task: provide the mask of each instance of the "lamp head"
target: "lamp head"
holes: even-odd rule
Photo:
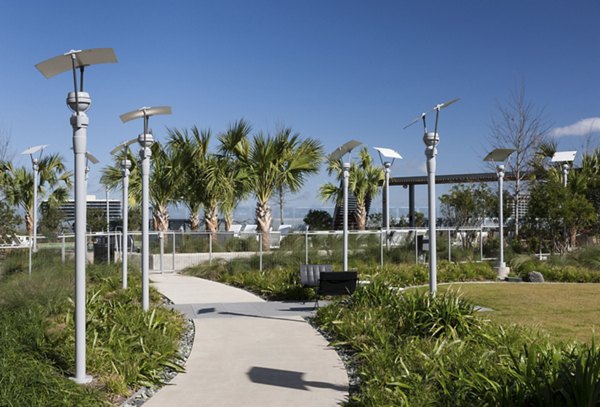
[[[427,147],[431,147],[435,148],[435,147],[439,142],[439,134],[437,133],[432,132],[428,132],[424,134],[423,139],[423,140]]]
[[[67,98],[67,104],[70,109],[73,113],[82,112],[86,112],[91,105],[91,98],[87,92],[77,92],[77,94],[74,92],[69,92]]]
[[[154,141],[152,133],[150,131],[146,134],[141,133],[138,137],[138,142],[142,148],[149,148],[153,145]]]

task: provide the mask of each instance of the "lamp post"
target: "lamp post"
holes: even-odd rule
[[[33,191],[33,200],[32,223],[32,241],[31,245],[33,253],[37,252],[37,215],[38,211],[37,198],[39,179],[39,163],[44,149],[48,145],[38,145],[40,146],[31,147],[27,149],[20,154],[25,155],[29,155],[31,159],[34,180]],[[37,156],[34,154],[39,153]]]
[[[350,167],[349,156],[347,161],[342,161],[343,189],[343,271],[348,271],[348,205],[349,183]],[[329,160],[332,161],[343,160],[344,156],[352,151],[356,147],[362,143],[356,140],[352,140],[339,147],[329,155]]]
[[[426,117],[427,113],[423,113],[403,128],[405,129],[420,120],[422,120],[424,128],[424,133],[423,140],[426,146],[425,153],[427,162],[428,184],[428,200],[429,232],[429,263],[430,279],[429,286],[431,295],[435,295],[437,288],[437,264],[436,241],[436,201],[435,190],[436,185],[435,180],[436,166],[437,144],[439,143],[438,124],[439,114],[440,110],[458,101],[460,99],[454,99],[434,106],[432,110],[436,112],[434,132],[427,132],[426,121]]]
[[[562,163],[562,179],[563,187],[566,188],[568,181],[568,175],[571,165],[575,158],[577,151],[558,151],[553,154],[551,161],[554,162]],[[565,223],[563,226],[563,234],[565,242],[568,246],[567,229]]]
[[[73,130],[73,143],[75,170],[75,366],[75,374],[74,381],[79,384],[90,383],[91,377],[86,374],[85,322],[85,290],[86,234],[86,191],[85,180],[87,129],[89,122],[86,112],[92,103],[89,94],[83,91],[83,80],[85,67],[96,64],[117,62],[113,49],[109,48],[97,48],[85,50],[73,50],[40,63],[35,66],[47,79],[63,72],[72,71],[73,77],[74,91],[67,94],[67,104],[73,113],[70,120]],[[79,86],[78,91],[77,69],[80,73]]]
[[[377,151],[379,155],[381,163],[384,167],[385,182],[384,187],[385,187],[384,198],[385,201],[383,217],[383,226],[386,231],[386,246],[389,250],[390,228],[389,203],[389,182],[391,167],[396,159],[402,159],[401,155],[396,151],[392,149],[379,147],[374,147]]]
[[[123,149],[123,159],[121,160],[122,176],[123,187],[122,190],[122,244],[122,288],[125,289],[128,287],[128,221],[128,196],[129,178],[131,165],[131,161],[128,159],[129,147],[132,144],[137,141],[137,138],[128,141],[121,144],[111,151],[111,154],[116,154],[119,150]]]
[[[149,117],[156,115],[171,114],[171,107],[167,106],[161,106],[159,107],[144,107],[121,115],[120,118],[123,123],[139,118],[143,118],[143,133],[139,135],[137,140],[141,147],[140,153],[141,163],[142,185],[142,250],[141,257],[142,279],[142,309],[147,312],[149,308],[149,218],[148,214],[149,208],[149,175],[150,169],[151,147],[154,142],[153,136],[148,129],[148,123]]]
[[[497,148],[490,152],[484,159],[484,161],[493,162],[497,163],[496,167],[496,171],[498,179],[498,189],[499,211],[499,256],[497,268],[497,279],[504,279],[509,275],[510,270],[504,261],[504,244],[503,221],[503,181],[505,173],[505,168],[504,163],[515,150],[516,149],[509,149]]]

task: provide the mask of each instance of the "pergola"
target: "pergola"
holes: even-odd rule
[[[415,225],[415,216],[414,218],[415,206],[414,189],[415,185],[427,185],[427,175],[421,176],[393,177],[389,179],[389,186],[402,186],[409,189],[409,226],[414,227]],[[448,175],[436,175],[435,179],[437,184],[477,183],[482,182],[497,182],[499,176],[494,172],[490,172],[488,173],[456,174]],[[507,172],[503,178],[507,180],[515,180],[517,176],[512,172]],[[385,206],[385,202],[382,204]],[[385,201],[385,196],[383,198]]]

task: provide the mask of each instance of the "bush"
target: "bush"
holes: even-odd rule
[[[87,362],[89,370],[95,381],[92,387],[77,385],[67,378],[74,375],[74,340],[73,268],[63,266],[58,257],[40,250],[31,276],[21,272],[4,277],[0,285],[0,366],[11,366],[0,370],[0,405],[38,405],[42,406],[83,405],[106,405],[108,401],[129,395],[137,387],[144,385],[158,386],[165,369],[181,370],[178,361],[179,340],[183,330],[183,319],[174,312],[160,306],[162,300],[154,290],[151,294],[151,311],[143,312],[139,303],[141,292],[139,279],[130,279],[130,288],[122,291],[115,265],[88,266],[87,321]],[[43,258],[44,264],[38,263]]]

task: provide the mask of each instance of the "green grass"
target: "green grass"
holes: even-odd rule
[[[88,266],[87,321],[87,372],[95,378],[90,386],[76,385],[69,377],[74,376],[73,265],[62,265],[53,251],[36,253],[32,276],[28,276],[19,265],[20,255],[7,258],[4,276],[0,278],[0,406],[87,406],[112,404],[130,395],[135,388],[144,385],[156,386],[161,382],[160,375],[166,368],[182,370],[177,361],[179,342],[183,329],[183,320],[181,316],[161,306],[161,298],[152,290],[150,312],[142,312],[140,304],[141,292],[138,273],[132,270],[130,277],[130,287],[127,291],[120,288],[120,269],[117,265]]]
[[[591,343],[593,335],[600,330],[600,284],[582,283],[512,283],[499,282],[480,284],[455,284],[443,285],[439,286],[440,292],[447,289],[456,290],[473,303],[494,310],[490,312],[484,313],[485,317],[506,325],[515,324],[545,331],[554,339],[565,342],[574,340]]]

